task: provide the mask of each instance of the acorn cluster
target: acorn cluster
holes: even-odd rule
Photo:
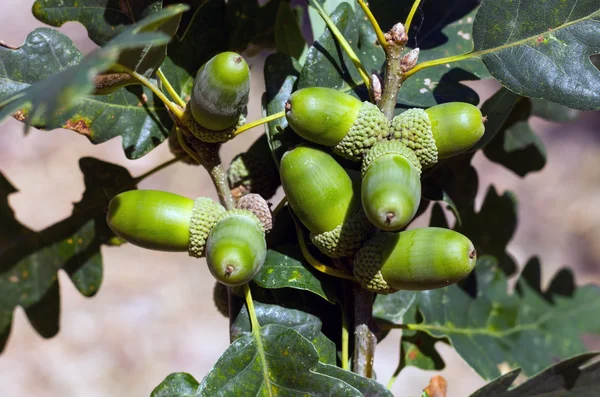
[[[290,206],[298,218],[310,232],[311,241],[323,253],[331,258],[353,257],[353,274],[365,289],[380,293],[390,293],[401,289],[416,290],[438,288],[454,283],[467,276],[475,265],[476,253],[471,240],[459,233],[448,229],[425,228],[402,231],[416,215],[421,199],[421,171],[435,165],[437,161],[466,151],[480,139],[484,132],[483,117],[478,108],[467,103],[446,103],[426,109],[410,109],[388,120],[376,106],[334,89],[312,87],[298,90],[291,95],[286,105],[286,118],[290,127],[305,140],[321,146],[301,145],[285,153],[280,164],[281,182]],[[342,166],[336,156],[360,163],[360,176]]]
[[[281,158],[278,173],[266,136],[261,137],[245,152],[234,158],[227,172],[227,178],[237,205],[235,209],[227,210],[211,199],[202,197],[193,200],[166,192],[134,190],[119,194],[110,201],[107,220],[113,232],[129,242],[145,248],[167,251],[187,251],[193,257],[205,257],[211,272],[218,281],[229,286],[241,285],[251,280],[265,262],[267,247],[265,235],[272,227],[270,207],[267,202],[281,183],[290,208],[310,233],[310,240],[322,253],[332,258],[351,258],[354,277],[366,289],[380,293],[389,293],[402,289],[417,290],[443,287],[464,278],[473,269],[476,259],[475,249],[468,238],[450,229],[426,228],[402,231],[416,215],[421,199],[421,171],[435,165],[437,161],[466,151],[480,139],[484,132],[483,119],[480,110],[468,103],[448,103],[425,109],[410,109],[390,120],[374,105],[334,89],[313,87],[298,90],[291,95],[285,106],[285,117],[289,127],[308,142],[288,150]],[[182,125],[178,126],[188,134],[187,138],[218,145],[232,138],[237,128],[244,123],[250,85],[250,73],[246,61],[238,54],[227,52],[214,56],[198,71]],[[176,154],[183,150],[176,139],[171,139],[170,146]],[[360,166],[346,168],[341,164],[355,162]]]

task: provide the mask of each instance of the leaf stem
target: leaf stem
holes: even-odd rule
[[[141,83],[148,88],[160,99],[173,115],[181,121],[183,120],[184,114],[183,110],[178,106],[169,100],[161,90],[147,79],[145,77],[123,65],[117,65],[122,69],[133,76],[135,78]]]
[[[415,14],[419,7],[421,2],[421,0],[415,0],[407,18],[404,24],[405,29],[408,34],[413,19]]]
[[[379,44],[385,49],[388,45],[388,44],[383,31],[382,31],[378,22],[370,10],[370,9],[364,0],[357,0],[360,6],[367,17],[373,28],[376,34]]]
[[[347,54],[357,69],[366,86],[370,91],[370,77],[360,60],[343,35],[336,26],[317,0],[312,0],[310,3],[316,10],[327,25],[335,37],[342,48]]]
[[[265,117],[243,125],[234,132],[234,136],[237,136],[257,126],[276,120],[285,116],[285,111],[282,111],[266,117]]]
[[[252,334],[260,332],[260,327],[253,302],[252,293],[251,295],[251,290],[247,282],[244,286],[244,293],[252,328]]]
[[[346,305],[342,303],[341,307],[342,311],[341,316],[342,316],[341,349],[341,359],[342,369],[350,371],[349,358],[349,327],[346,309]]]
[[[399,364],[390,378],[386,386],[389,390],[391,390],[400,373],[402,369],[402,362],[403,360],[401,359]]]
[[[159,171],[183,159],[185,157],[175,157],[155,167],[134,179],[136,185],[137,184],[141,182],[141,181]]]
[[[260,358],[264,381],[267,387],[267,391],[269,396],[273,395],[271,388],[266,359],[263,342],[260,333],[261,328],[257,317],[249,284],[247,282],[244,286],[244,293],[252,329],[252,334],[255,340],[257,347],[257,351]]]
[[[456,62],[471,58],[478,55],[472,51],[467,53],[453,56],[446,57],[424,62],[418,64],[413,68],[405,73],[404,74],[405,78],[410,76],[423,69],[444,64]]]
[[[180,107],[184,108],[186,107],[186,103],[177,93],[164,74],[160,68],[159,67],[156,73],[157,73],[157,75],[161,81],[167,91],[172,98]]]
[[[294,219],[295,226],[297,234],[299,245],[303,256],[309,264],[319,271],[326,274],[333,276],[350,280],[355,280],[353,276],[344,271],[336,269],[332,267],[326,265],[317,260],[310,252],[307,247],[303,232],[298,222]]]

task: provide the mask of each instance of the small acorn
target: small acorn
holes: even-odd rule
[[[352,96],[334,89],[322,87],[309,87],[293,92],[286,105],[286,118],[289,125],[297,134],[308,141],[333,148],[334,153],[354,161],[360,161],[364,155],[379,139],[388,135],[389,127],[387,119],[377,106],[369,102],[363,102]]]
[[[226,212],[211,230],[206,243],[206,260],[211,274],[220,282],[229,286],[242,285],[251,280],[265,262],[267,249],[264,230],[260,221],[251,211],[235,209]]]
[[[361,198],[364,210],[368,218],[377,228],[387,231],[395,231],[404,227],[412,220],[416,213],[421,199],[421,184],[420,180],[421,166],[415,154],[408,148],[398,141],[381,141],[371,148],[363,160],[362,175]]]
[[[372,231],[372,226],[362,210],[360,201],[359,188],[352,180],[346,171],[336,161],[332,156],[322,150],[306,146],[299,146],[285,153],[281,159],[280,168],[281,182],[289,204],[298,218],[310,232],[311,241],[324,253],[333,258],[350,256],[357,250]]]
[[[236,156],[232,161],[227,171],[227,178],[233,195],[236,200],[245,195],[251,193],[260,194],[263,198],[268,199],[275,195],[277,189],[280,185],[279,174],[268,144],[268,140],[266,134],[264,134],[254,142],[247,151]]]
[[[356,255],[354,261],[354,275],[363,287],[371,291],[383,294],[393,293],[399,290],[426,290],[444,287],[457,282],[466,277],[473,269],[476,263],[476,252],[472,243],[467,237],[453,230],[433,227],[406,230],[398,233],[380,233],[366,242]]]
[[[423,168],[432,167],[438,160],[453,156],[469,149],[482,137],[485,130],[483,118],[481,112],[476,106],[461,102],[451,102],[434,106],[427,109],[410,109],[395,117],[391,122],[390,127],[389,138],[400,141],[413,150],[419,159]]]
[[[186,125],[197,138],[205,142],[225,142],[233,137],[233,133],[237,127],[245,123],[245,118],[243,114],[247,106],[250,88],[250,71],[248,65],[242,56],[233,52],[223,52],[214,56],[199,69],[195,79],[191,97],[186,110]]]
[[[225,212],[224,208],[209,198],[201,197],[194,200],[167,192],[151,190],[132,190],[117,195],[110,201],[107,216],[107,223],[116,235],[133,244],[144,248],[163,251],[188,251],[190,256],[203,257],[206,240],[210,231],[216,222]]]

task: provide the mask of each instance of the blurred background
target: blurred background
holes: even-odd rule
[[[103,247],[104,279],[98,294],[89,300],[78,293],[67,276],[59,272],[61,295],[61,331],[55,338],[44,340],[34,332],[20,307],[15,313],[12,332],[5,351],[0,357],[0,387],[2,397],[34,396],[39,397],[114,397],[147,396],[170,372],[188,371],[200,382],[228,345],[227,320],[218,313],[212,303],[213,280],[203,261],[190,258],[186,254],[160,253],[125,245],[121,247]],[[548,281],[557,270],[566,265],[574,269],[578,284],[600,283],[600,166],[600,113],[583,113],[575,123],[560,124],[532,118],[533,127],[547,147],[548,163],[542,171],[520,178],[502,167],[489,162],[479,153],[474,160],[480,176],[480,197],[492,182],[499,192],[512,189],[519,198],[519,226],[508,249],[522,266],[533,254],[541,258],[544,282]],[[8,197],[19,221],[35,230],[42,229],[70,215],[73,203],[80,200],[84,186],[78,163],[79,157],[90,156],[121,165],[137,176],[172,157],[166,143],[139,160],[126,160],[119,138],[95,147],[84,137],[67,130],[41,131],[33,130],[24,137],[21,123],[11,119],[0,125],[0,170],[19,191]],[[208,176],[202,169],[182,164],[175,164],[145,180],[139,188],[165,190],[190,197],[205,196],[217,198]],[[19,47],[29,32],[42,24],[31,15],[30,6],[34,1],[0,0],[0,40]],[[446,362],[446,369],[440,373],[449,380],[449,397],[466,396],[485,383],[447,345],[437,345]],[[399,332],[393,332],[379,345],[376,355],[376,373],[385,384],[397,365]],[[395,396],[418,397],[433,373],[407,367],[401,374],[393,390]],[[260,96],[265,88],[262,79],[263,55],[247,59],[254,71],[248,120],[260,118]],[[262,131],[260,127],[223,146],[222,158],[226,165],[236,154],[246,149]],[[80,24],[68,23],[59,29],[69,36],[85,54],[95,47]],[[499,87],[495,82],[470,83],[485,101]],[[589,349],[600,348],[600,344],[589,338]]]

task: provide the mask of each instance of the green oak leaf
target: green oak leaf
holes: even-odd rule
[[[543,99],[531,98],[530,100],[532,108],[532,115],[537,116],[549,121],[562,122],[568,122],[576,120],[581,115],[581,111],[557,104]]]
[[[299,26],[295,12],[288,3],[282,2],[279,7],[275,23],[275,47],[278,52],[293,57],[303,64],[303,59],[306,55],[308,48],[302,35],[301,26]]]
[[[168,375],[151,393],[150,397],[195,397],[199,384],[193,376],[186,373],[181,372]]]
[[[346,397],[379,396],[392,396],[382,385],[378,386],[374,380],[364,379],[345,370],[343,374],[331,367],[319,363],[319,355],[313,344],[293,329],[277,324],[268,324],[253,332],[251,336],[244,336],[234,341],[217,362],[209,374],[204,378],[199,387],[196,396],[225,396],[229,395],[248,396],[283,394],[288,395],[321,395]],[[369,391],[365,395],[360,389]]]
[[[529,98],[522,98],[515,106],[505,122],[498,132],[494,139],[485,146],[483,150],[486,157],[492,161],[500,164],[522,177],[532,172],[541,170],[545,166],[546,160],[546,150],[543,143],[532,129],[528,121],[532,113],[532,106]]]
[[[349,57],[341,47],[330,30],[326,29],[323,33],[309,49],[305,63],[298,80],[298,89],[316,86],[333,88],[341,91],[348,92],[355,90],[359,85],[363,85],[363,80]],[[359,34],[357,25],[355,21],[355,15],[348,3],[341,3],[331,15],[331,19],[349,43],[355,52],[358,50],[358,42]]]
[[[89,38],[95,43],[101,46],[140,20],[162,9],[162,0],[129,0],[125,1],[113,0],[36,0],[32,7],[32,13],[38,20],[52,26],[59,27],[67,22],[74,21],[81,23],[87,30]]]
[[[114,245],[120,243],[106,224],[105,210],[110,199],[120,192],[135,188],[137,182],[125,168],[92,158],[81,158],[80,163],[86,188],[81,201],[75,204],[71,216],[40,231],[33,231],[18,222],[8,204],[7,196],[16,191],[6,179],[0,175],[0,214],[3,227],[0,233],[0,335],[0,350],[4,347],[9,333],[14,309],[18,306],[23,307],[31,323],[41,336],[48,338],[54,336],[58,331],[58,318],[60,310],[60,300],[57,273],[61,269],[67,273],[78,290],[85,296],[92,296],[97,292],[102,280],[102,258],[100,250],[101,245]]]
[[[275,53],[268,56],[265,62],[264,71],[264,76],[266,91],[263,97],[262,104],[264,115],[272,115],[285,110],[285,104],[291,94],[295,89],[301,67],[297,61],[290,56]],[[290,148],[302,142],[301,138],[289,127],[285,118],[280,118],[265,125],[265,128],[269,143],[270,148],[277,165],[285,152]]]
[[[498,365],[504,363],[514,368],[520,367],[526,375],[533,375],[554,362],[586,351],[586,347],[580,339],[581,334],[596,334],[600,332],[600,318],[594,314],[600,309],[600,287],[590,285],[576,288],[571,284],[572,294],[566,295],[559,289],[560,293],[547,290],[543,295],[528,285],[530,281],[523,275],[518,282],[519,288],[516,293],[509,294],[507,280],[494,257],[484,256],[479,258],[475,271],[476,286],[474,296],[469,295],[458,285],[436,290],[417,292],[413,303],[424,320],[403,318],[403,326],[410,330],[426,332],[436,338],[447,338],[459,354],[484,378],[492,379],[500,375]],[[387,300],[387,311],[392,311],[383,318],[387,321],[393,315],[393,294],[380,299]],[[571,277],[567,281],[556,279],[565,277],[562,271],[553,279],[553,284],[560,285],[571,282]],[[376,306],[381,304],[378,299]]]
[[[263,288],[269,289],[290,288],[309,291],[332,303],[336,302],[335,282],[337,281],[334,277],[328,276],[315,270],[304,259],[297,244],[287,244],[271,248],[267,252],[267,256],[264,265],[258,273],[253,279],[256,284]]]
[[[128,158],[138,158],[149,152],[167,137],[172,122],[161,101],[146,87],[136,86],[125,87],[107,95],[84,95],[93,89],[91,78],[99,68],[109,67],[115,59],[112,54],[120,48],[118,43],[99,50],[88,58],[84,58],[68,37],[53,29],[39,28],[29,34],[23,46],[14,50],[0,47],[0,104],[0,117],[12,116],[40,129],[68,128],[86,136],[92,143],[99,144],[117,136],[123,136],[123,148]],[[32,102],[32,110],[20,110],[26,102]],[[137,44],[139,35],[129,37]]]
[[[592,352],[579,355],[565,360],[550,366],[517,386],[511,388],[521,371],[516,369],[494,380],[474,393],[469,397],[588,397],[596,394],[600,387],[600,363],[593,360],[600,356],[600,352]]]
[[[226,23],[228,27],[229,35],[229,41],[228,48],[241,52],[245,50],[249,44],[254,44],[262,46],[272,47],[274,43],[274,25],[279,7],[283,0],[271,0],[267,2],[256,0],[229,0],[227,3]]]
[[[321,17],[317,11],[312,7],[308,7],[308,13],[311,29],[313,39],[320,37],[325,31],[327,29],[326,24]],[[344,3],[349,5],[355,12],[358,7],[355,0],[325,0],[320,2],[326,12],[330,15],[339,5]]]
[[[482,148],[491,142],[504,125],[507,119],[510,115],[515,105],[521,98],[521,97],[505,88],[501,88],[491,97],[485,102],[481,108],[482,115],[486,118],[484,135],[482,137],[468,152],[473,152]]]
[[[255,309],[258,320],[262,327],[268,324],[278,324],[293,329],[305,338],[311,341],[319,353],[319,361],[326,364],[336,365],[336,345],[324,335],[321,331],[322,322],[319,318],[311,314],[298,310],[286,308],[276,305],[255,302]],[[250,320],[246,306],[244,306],[231,326],[231,332],[234,340],[241,337],[251,335],[251,329]]]
[[[493,77],[510,90],[523,96],[541,98],[576,109],[585,110],[600,110],[600,71],[591,63],[590,56],[600,52],[600,4],[593,0],[582,1],[576,0],[550,0],[542,2],[531,0],[514,1],[510,0],[484,0],[476,16],[473,28],[474,56],[480,57],[486,64]]]

